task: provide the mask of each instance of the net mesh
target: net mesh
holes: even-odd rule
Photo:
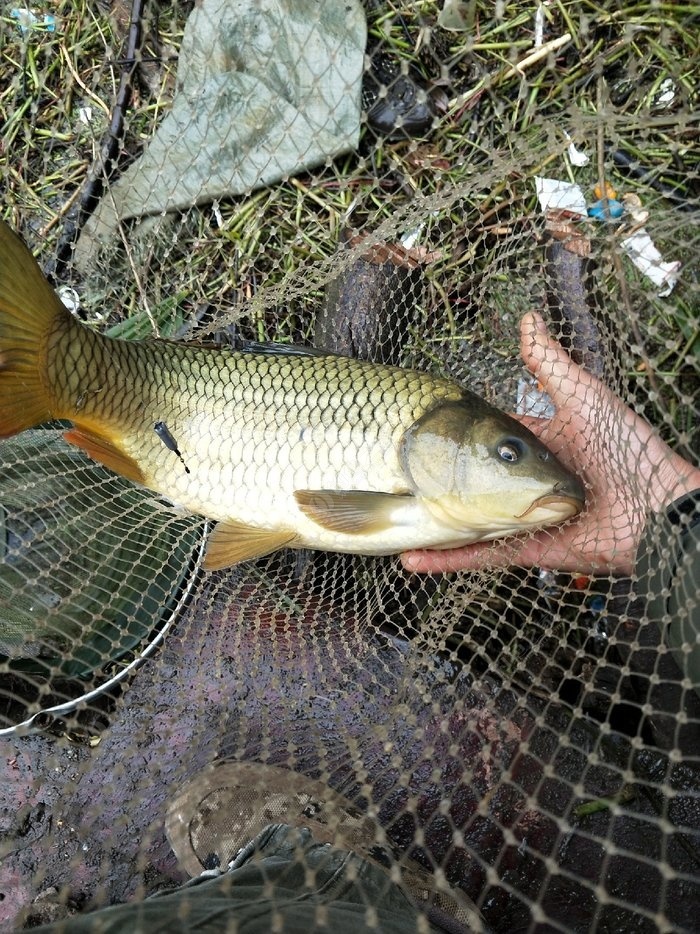
[[[697,13],[692,4],[611,2],[328,3],[323,18],[314,3],[264,3],[255,34],[245,22],[247,4],[159,2],[96,4],[56,2],[2,13],[3,212],[86,323],[113,336],[305,344],[452,376],[507,411],[548,405],[519,358],[518,321],[538,309],[556,335],[684,460],[697,466],[699,402]],[[109,472],[66,443],[53,424],[1,441],[0,455],[0,921],[6,930],[145,896],[185,879],[166,836],[166,813],[181,789],[219,760],[282,767],[325,784],[370,818],[385,866],[420,866],[433,889],[469,897],[486,928],[496,931],[695,930],[700,903],[699,696],[693,688],[692,629],[674,646],[642,598],[676,559],[661,525],[649,544],[650,566],[626,574],[577,568],[575,555],[431,575],[407,572],[398,559],[288,550],[214,574],[200,569],[207,524]],[[652,443],[639,422],[612,415],[591,427],[578,467],[597,512],[601,553],[630,502],[640,524],[660,507],[653,473],[634,472]],[[560,192],[574,184],[592,216],[584,222]],[[264,115],[255,132],[236,132],[256,105]],[[542,178],[557,181],[557,196],[544,201]],[[641,234],[659,251],[646,263]],[[293,38],[298,18],[315,34]],[[382,928],[368,905],[367,925]]]

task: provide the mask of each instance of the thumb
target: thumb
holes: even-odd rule
[[[521,354],[527,367],[539,381],[558,409],[571,405],[572,400],[577,398],[581,402],[585,399],[586,393],[582,391],[584,387],[592,387],[599,382],[584,369],[575,363],[557,341],[549,335],[544,321],[540,315],[533,311],[523,316],[520,324]]]

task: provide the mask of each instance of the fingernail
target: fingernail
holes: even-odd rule
[[[418,565],[418,561],[417,557],[410,553],[405,553],[400,556],[402,564],[405,569],[409,571],[414,571]]]
[[[534,312],[532,314],[533,316],[535,327],[536,332],[543,335],[546,335],[547,331],[545,323],[542,317],[538,313]]]

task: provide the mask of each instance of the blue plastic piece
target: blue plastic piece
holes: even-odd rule
[[[594,219],[603,221],[610,218],[615,219],[621,217],[624,212],[624,206],[620,201],[613,199],[607,199],[607,216],[603,200],[599,200],[588,207],[588,215]]]
[[[23,34],[27,34],[30,29],[38,26],[48,32],[55,32],[56,28],[56,18],[50,14],[44,14],[43,18],[39,19],[32,11],[26,8],[14,8],[10,10],[10,17],[16,20],[20,29]]]

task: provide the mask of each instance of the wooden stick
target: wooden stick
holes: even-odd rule
[[[566,33],[563,35],[550,41],[528,53],[522,60],[501,70],[483,79],[467,92],[449,101],[449,111],[457,110],[462,107],[483,90],[487,87],[494,86],[516,75],[524,76],[525,70],[571,41],[571,33]]]

